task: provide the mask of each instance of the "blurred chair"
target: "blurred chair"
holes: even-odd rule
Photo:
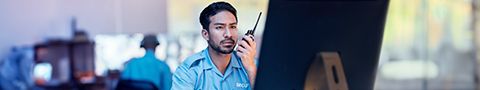
[[[158,89],[153,82],[146,81],[140,80],[129,80],[123,79],[119,81],[117,85],[116,90],[158,90]]]

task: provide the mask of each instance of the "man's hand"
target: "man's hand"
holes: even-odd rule
[[[246,35],[248,36],[244,36],[242,40],[237,44],[239,45],[237,48],[237,55],[240,56],[242,63],[244,67],[247,71],[249,77],[250,83],[253,87],[253,84],[255,79],[257,68],[256,64],[255,66],[255,62],[256,48],[256,43],[253,39],[253,36],[251,35]]]

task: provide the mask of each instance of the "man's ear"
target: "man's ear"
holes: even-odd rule
[[[202,37],[206,40],[208,41],[209,39],[209,34],[207,30],[206,29],[202,29],[201,34],[202,32]]]

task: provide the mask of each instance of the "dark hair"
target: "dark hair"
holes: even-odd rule
[[[213,16],[222,11],[227,11],[233,14],[234,15],[236,20],[237,20],[238,22],[236,13],[237,13],[236,9],[230,4],[226,2],[221,1],[219,2],[215,2],[211,4],[205,8],[203,10],[200,14],[200,17],[199,17],[202,28],[207,30],[208,32],[209,25],[211,22],[209,18],[212,16]]]
[[[143,48],[152,48],[150,47],[145,47],[146,45],[153,46],[158,46],[160,44],[158,40],[157,41],[157,36],[152,34],[149,34],[145,35],[142,41],[141,40],[141,44],[140,47]]]

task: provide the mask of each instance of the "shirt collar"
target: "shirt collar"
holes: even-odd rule
[[[203,49],[203,55],[205,58],[206,62],[203,63],[204,69],[210,69],[214,67],[214,66],[213,62],[210,56],[209,55],[208,49],[207,47],[204,51]],[[239,62],[240,58],[237,57],[236,54],[233,54],[237,52],[235,51],[233,51],[231,54],[232,56],[229,64],[227,68],[233,67],[234,68],[241,68],[241,64],[240,66],[241,63]]]
[[[145,53],[144,57],[153,58],[151,57],[155,58],[155,54],[154,50],[148,49],[146,49],[146,53]]]
[[[237,68],[241,68],[241,65],[242,63],[239,62],[241,59],[238,57],[237,56],[235,53],[237,52],[236,51],[232,52],[232,58],[230,64],[232,67]]]

